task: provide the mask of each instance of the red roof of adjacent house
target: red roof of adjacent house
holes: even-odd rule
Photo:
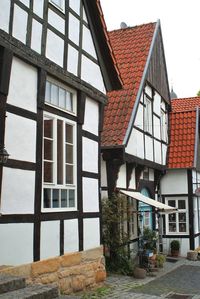
[[[196,122],[196,107],[200,107],[200,97],[195,97],[191,98],[174,99],[171,101],[172,107],[172,111],[170,114],[170,142],[168,156],[168,168],[191,168],[194,166],[195,144]]]
[[[108,104],[105,109],[104,124],[102,135],[102,145],[105,146],[122,145],[130,119],[143,74],[155,29],[156,23],[150,23],[139,26],[116,30],[109,33],[110,40],[123,83],[123,90],[108,92]]]

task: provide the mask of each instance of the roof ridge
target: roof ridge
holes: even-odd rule
[[[178,100],[179,101],[180,100],[184,100],[195,99],[199,98],[200,100],[200,96],[195,96],[193,97],[178,98],[175,98],[171,99],[172,102]]]
[[[157,23],[157,20],[156,22],[152,22],[140,24],[141,25],[128,26],[125,28],[114,29],[107,32],[109,33],[121,31],[124,31],[130,29],[135,29],[143,26],[152,25]]]

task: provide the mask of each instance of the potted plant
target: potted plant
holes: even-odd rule
[[[165,255],[161,254],[157,254],[156,257],[156,261],[157,267],[162,268],[164,264],[164,263],[166,260],[166,259]]]
[[[180,246],[180,242],[177,240],[172,240],[170,244],[171,252],[171,256],[176,257],[180,256],[179,255]]]

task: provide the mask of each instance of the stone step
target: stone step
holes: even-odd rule
[[[57,286],[47,285],[30,285],[26,287],[25,288],[16,290],[11,292],[5,293],[0,295],[0,299],[51,299],[58,298],[59,294]]]
[[[17,277],[5,275],[0,275],[0,294],[16,290],[24,288],[26,285],[25,278],[21,277]]]

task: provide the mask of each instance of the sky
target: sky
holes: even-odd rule
[[[108,31],[109,30],[120,29],[120,22],[125,22],[129,26],[133,26],[152,22],[156,22],[159,18],[160,20],[167,68],[169,85],[171,90],[171,86],[179,98],[190,97],[196,96],[200,88],[200,0],[120,0],[101,0],[101,4]]]

